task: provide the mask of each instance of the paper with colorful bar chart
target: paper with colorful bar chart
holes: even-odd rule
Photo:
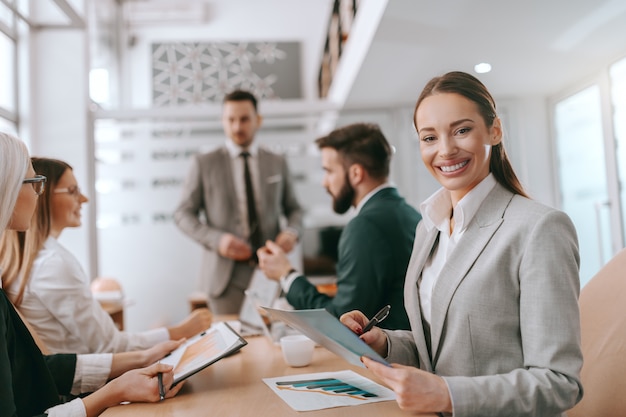
[[[352,406],[376,402],[395,400],[395,395],[393,391],[362,376],[352,371],[347,370],[343,371],[306,374],[262,379],[284,402],[297,411],[307,411],[346,406]]]

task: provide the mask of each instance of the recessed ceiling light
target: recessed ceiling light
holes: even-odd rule
[[[487,73],[491,71],[491,65],[488,63],[480,63],[476,65],[475,65],[474,69],[476,73],[482,74],[483,73]]]

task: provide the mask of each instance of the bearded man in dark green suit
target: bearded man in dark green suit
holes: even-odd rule
[[[381,308],[387,304],[391,305],[390,314],[380,327],[391,329],[410,329],[409,322],[404,307],[403,296],[404,280],[414,241],[416,227],[421,218],[420,214],[401,197],[396,188],[388,182],[389,171],[392,149],[377,125],[358,123],[340,128],[315,141],[321,150],[322,164],[325,173],[323,185],[333,198],[333,210],[341,215],[354,205],[357,215],[346,225],[339,240],[337,269],[337,294],[333,297],[321,293],[300,273],[294,270],[281,248],[270,240],[258,251],[259,265],[269,278],[280,281],[288,302],[297,309],[324,308],[337,317],[346,312],[357,309],[371,317]]]

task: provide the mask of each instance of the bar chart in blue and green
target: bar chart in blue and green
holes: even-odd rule
[[[352,371],[341,371],[337,372],[319,373],[264,379],[264,381],[280,398],[297,411],[306,411],[345,406],[351,406],[382,401],[390,401],[395,399],[395,394],[390,390]]]

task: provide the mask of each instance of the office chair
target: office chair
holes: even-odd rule
[[[567,417],[626,417],[626,248],[622,250],[602,268],[581,291],[579,302],[580,307],[582,347],[584,361],[581,376],[584,392],[581,402],[567,412]]]

